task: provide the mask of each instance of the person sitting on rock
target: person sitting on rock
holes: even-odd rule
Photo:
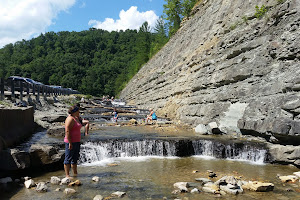
[[[89,132],[89,121],[85,119],[84,119],[79,116],[79,119],[78,119],[82,125],[83,126],[85,127],[85,136],[87,136]],[[76,105],[79,109],[80,107],[80,103],[77,103]]]
[[[157,120],[157,117],[155,113],[151,107],[149,110],[150,114],[148,116],[147,114],[146,123],[148,123],[149,119],[152,123],[154,121],[152,120]]]

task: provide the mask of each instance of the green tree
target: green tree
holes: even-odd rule
[[[176,32],[180,27],[180,25],[182,17],[182,4],[180,0],[165,0],[167,4],[164,4],[164,11],[163,11],[166,15],[166,20],[168,20],[169,34],[169,36],[171,36],[175,34]]]
[[[197,0],[183,0],[182,6],[183,10],[182,13],[184,17],[189,17],[193,7],[194,7],[194,5],[199,1]]]
[[[156,22],[154,29],[154,38],[152,42],[151,43],[150,56],[149,56],[150,58],[154,55],[167,43],[168,39],[167,35],[166,34],[166,28],[165,23],[163,17],[160,17]]]

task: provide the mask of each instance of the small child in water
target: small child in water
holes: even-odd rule
[[[113,119],[117,124],[118,114],[116,110],[116,108],[114,108],[113,117]]]

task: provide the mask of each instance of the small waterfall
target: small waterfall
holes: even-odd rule
[[[176,148],[174,143],[171,143],[167,141],[156,140],[126,141],[122,141],[114,140],[116,141],[102,142],[97,143],[89,142],[85,143],[81,145],[81,150],[80,163],[89,163],[103,160],[108,158],[123,157],[127,157],[150,156],[175,156],[176,152]]]
[[[87,142],[81,145],[81,154],[79,162],[82,163],[91,163],[111,158],[126,157],[155,156],[180,156],[190,156],[194,155],[201,156],[208,156],[220,159],[230,159],[248,161],[260,164],[266,162],[267,150],[261,145],[249,143],[226,143],[214,140],[168,140],[147,139],[143,140],[130,141],[126,140],[114,140],[94,142]]]
[[[250,144],[236,143],[224,144],[216,141],[204,140],[200,140],[196,141],[193,141],[192,144],[195,151],[195,155],[208,156],[214,157],[217,158],[221,158],[239,160],[249,161],[262,164],[266,161],[267,150],[265,150],[263,146],[256,145]]]

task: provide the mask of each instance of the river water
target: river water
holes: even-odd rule
[[[47,184],[48,188],[48,192],[44,193],[38,193],[33,189],[28,189],[21,187],[9,194],[9,198],[18,200],[27,199],[93,199],[94,196],[99,194],[105,197],[109,197],[111,193],[118,191],[126,192],[126,196],[122,199],[164,199],[187,198],[191,200],[202,199],[216,199],[215,195],[202,192],[199,194],[186,193],[182,194],[172,194],[173,189],[173,184],[177,182],[192,182],[196,184],[195,178],[208,178],[207,169],[216,173],[218,177],[211,179],[215,181],[226,175],[230,175],[241,178],[246,181],[253,180],[265,182],[270,182],[276,184],[273,192],[253,192],[245,190],[243,194],[233,195],[228,194],[219,198],[224,199],[300,199],[300,191],[299,182],[293,184],[283,183],[276,177],[278,174],[285,175],[290,175],[300,170],[292,166],[277,165],[265,163],[266,159],[266,152],[263,148],[263,145],[253,144],[255,145],[240,143],[236,144],[229,141],[216,141],[212,140],[206,141],[201,138],[195,143],[191,143],[194,155],[182,157],[178,156],[178,141],[178,137],[180,134],[180,139],[193,138],[194,142],[196,137],[193,132],[159,133],[148,127],[137,127],[133,128],[115,127],[104,127],[100,130],[94,131],[87,137],[83,139],[80,164],[78,168],[79,174],[78,178],[82,183],[82,185],[73,187],[78,193],[71,195],[65,195],[62,191],[68,186],[62,186]],[[33,177],[35,182],[45,182],[50,181],[50,176],[64,177],[64,170],[51,172]],[[53,138],[43,135],[38,137],[39,143],[53,142]],[[217,159],[219,150],[214,151],[214,148],[222,149],[222,154],[229,158]],[[100,176],[100,182],[93,182],[91,178],[95,176]],[[62,189],[58,192],[54,191],[57,187]],[[194,169],[199,172],[193,173]]]

